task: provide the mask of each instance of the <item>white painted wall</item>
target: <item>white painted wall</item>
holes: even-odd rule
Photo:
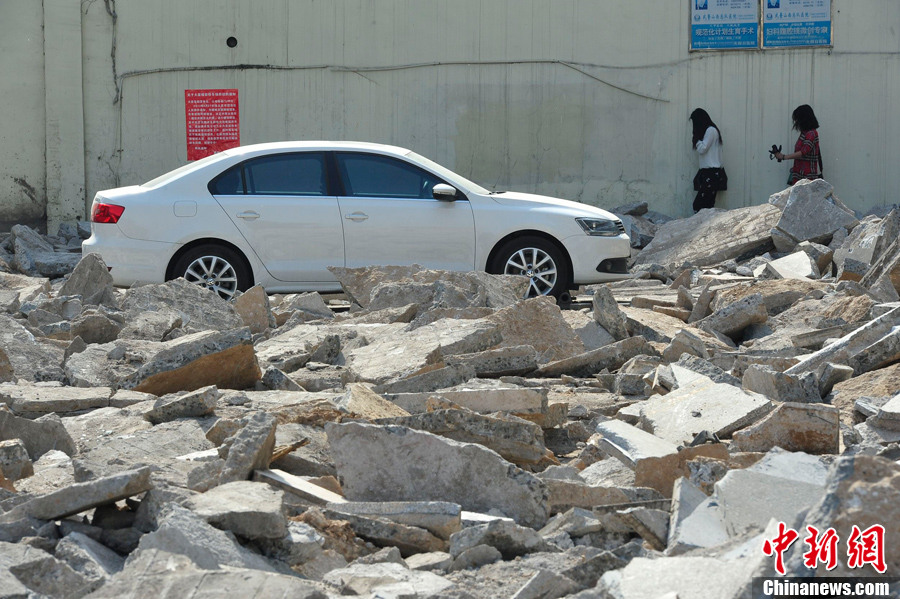
[[[0,227],[8,228],[12,224],[43,218],[46,204],[46,195],[44,139],[45,135],[42,4],[33,0],[3,0],[0,4]]]
[[[697,105],[707,109],[722,129],[730,187],[717,204],[728,209],[761,203],[784,186],[789,166],[767,160],[771,143],[793,146],[790,113],[798,104],[811,103],[819,116],[826,175],[843,201],[860,210],[898,200],[894,192],[900,182],[892,141],[900,134],[900,120],[892,108],[900,99],[900,3],[893,0],[834,0],[834,48],[689,53],[689,0],[621,0],[190,0],[97,0],[83,3],[82,44],[86,204],[97,189],[142,182],[185,162],[184,88],[239,88],[242,143],[290,139],[353,139],[394,143],[414,149],[488,186],[553,194],[607,207],[647,199],[654,209],[676,215],[689,214],[696,160],[691,150],[688,116]],[[7,2],[33,8],[34,2],[7,0],[0,6],[0,24],[5,21]],[[107,8],[116,12],[115,80],[112,59],[113,22]],[[12,103],[33,120],[32,105],[15,98]],[[272,69],[234,69],[235,65],[272,65]],[[23,166],[43,159],[32,150]],[[240,42],[232,50],[224,42],[231,34]],[[0,162],[0,187],[9,166]]]

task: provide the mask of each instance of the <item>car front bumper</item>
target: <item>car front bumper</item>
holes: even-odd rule
[[[573,269],[573,285],[581,285],[615,281],[629,278],[630,274],[620,266],[629,260],[631,254],[630,239],[625,233],[616,237],[604,237],[584,235],[578,235],[566,238],[563,242],[569,254]]]

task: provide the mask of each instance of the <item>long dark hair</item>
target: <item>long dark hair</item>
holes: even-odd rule
[[[811,106],[805,104],[797,107],[792,113],[793,129],[802,132],[813,130],[819,128],[819,124]]]
[[[708,128],[711,127],[715,128],[719,135],[719,141],[723,144],[723,139],[720,131],[707,112],[701,108],[696,108],[691,114],[689,118],[692,122],[692,127],[693,131],[692,138],[692,147],[696,146],[697,142],[703,139]]]

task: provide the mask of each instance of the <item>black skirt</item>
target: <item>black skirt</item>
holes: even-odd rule
[[[727,175],[724,168],[707,168],[699,169],[693,180],[694,191],[722,191],[727,190]]]

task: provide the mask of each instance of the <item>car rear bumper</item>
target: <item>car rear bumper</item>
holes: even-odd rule
[[[109,268],[116,286],[126,287],[139,283],[164,283],[166,267],[171,257],[178,248],[178,244],[134,239],[124,236],[115,224],[102,224],[92,223],[92,236],[82,243],[82,254],[94,253],[99,254]]]
[[[626,268],[621,267],[630,258],[631,252],[630,241],[627,235],[623,234],[616,237],[600,237],[585,235],[569,237],[563,241],[569,254],[573,268],[573,281],[576,286],[580,285],[616,281],[631,277]]]

